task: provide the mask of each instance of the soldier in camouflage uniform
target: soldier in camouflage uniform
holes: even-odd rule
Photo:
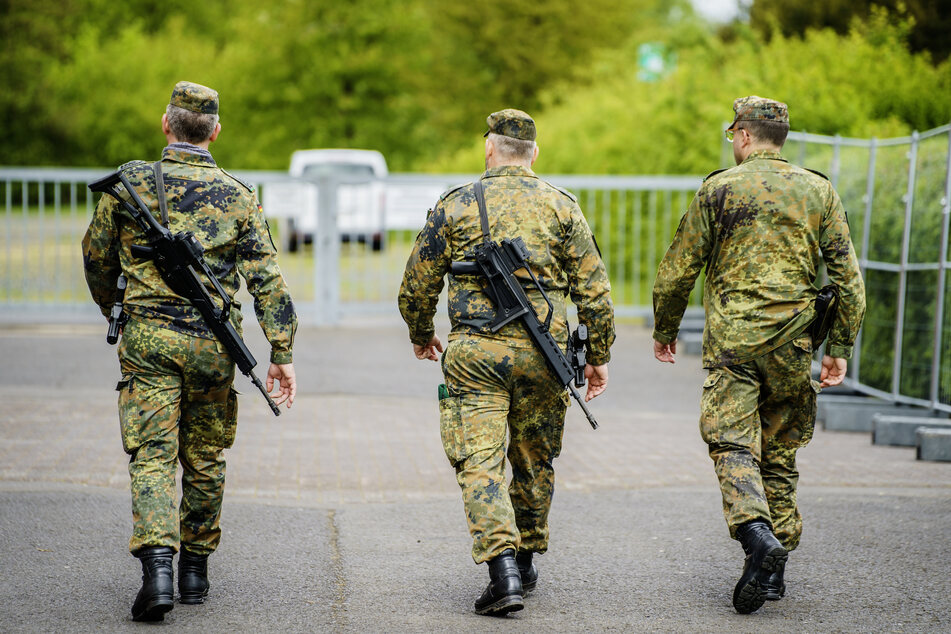
[[[124,274],[128,280],[124,303],[129,318],[118,349],[122,377],[118,384],[120,425],[124,450],[129,454],[134,527],[129,550],[143,562],[143,586],[132,608],[134,620],[161,620],[173,606],[171,558],[179,547],[179,589],[182,603],[201,603],[208,591],[207,556],[217,548],[221,534],[219,522],[225,478],[223,451],[234,443],[237,415],[234,362],[203,321],[197,309],[166,285],[152,261],[131,256],[130,246],[145,243],[140,228],[111,196],[102,196],[83,241],[85,275],[93,298],[107,317],[115,298],[118,275]],[[254,299],[256,315],[272,347],[266,387],[276,391],[276,403],[292,404],[296,388],[291,349],[298,319],[276,260],[276,252],[254,190],[217,166],[207,148],[219,133],[217,92],[196,83],[178,82],[161,123],[168,142],[159,164],[168,208],[160,209],[153,166],[139,160],[120,167],[145,203],[171,232],[192,231],[204,247],[206,261],[230,297],[238,290],[240,273]],[[176,460],[183,467],[181,504],[176,504]],[[235,302],[230,318],[240,334],[241,307]]]
[[[821,387],[841,383],[865,310],[864,287],[843,206],[831,183],[822,174],[790,165],[779,154],[789,129],[787,105],[752,95],[734,102],[735,119],[727,131],[738,167],[711,173],[695,196],[661,264],[654,284],[654,354],[659,361],[673,363],[680,322],[698,274],[707,267],[703,294],[706,320],[703,342],[703,366],[710,371],[703,386],[700,427],[720,482],[725,516],[732,537],[741,541],[748,557],[733,596],[734,607],[743,614],[757,610],[766,600],[778,600],[785,592],[783,574],[787,553],[798,545],[803,525],[795,500],[798,477],[794,455],[812,436],[820,384],[810,379],[814,345],[807,328],[815,318],[816,281],[820,263],[824,261],[830,281],[838,286],[840,306],[822,358]]]
[[[448,307],[452,328],[442,362],[446,389],[440,393],[440,430],[445,452],[456,472],[473,541],[472,555],[476,563],[489,562],[490,584],[475,605],[479,614],[502,614],[523,608],[522,595],[535,587],[538,574],[531,555],[545,552],[548,545],[548,517],[554,486],[552,462],[560,453],[568,396],[519,322],[512,322],[493,335],[487,327],[496,314],[478,276],[449,276]],[[564,348],[568,339],[567,298],[578,307],[579,320],[589,328],[590,348],[585,373],[589,380],[587,401],[604,391],[608,378],[607,365],[615,335],[609,280],[590,230],[574,196],[539,179],[530,169],[538,154],[534,121],[525,112],[507,109],[487,117],[486,172],[481,176],[492,240],[522,237],[530,253],[529,264],[554,305],[551,333]],[[472,183],[447,191],[430,212],[407,263],[398,301],[417,358],[437,360],[443,349],[432,324],[438,297],[451,262],[463,260],[482,239],[478,207]],[[549,311],[537,289],[527,286],[529,298],[542,319]],[[504,480],[506,445],[513,476],[510,486]]]

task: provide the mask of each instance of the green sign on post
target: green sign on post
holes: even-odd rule
[[[640,81],[649,82],[654,82],[659,80],[672,71],[674,66],[673,55],[666,50],[665,46],[661,43],[643,43],[638,48],[638,71],[637,76]]]

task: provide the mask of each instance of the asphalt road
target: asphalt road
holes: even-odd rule
[[[839,632],[951,630],[951,538],[951,464],[915,462],[913,450],[872,446],[867,434],[820,432],[800,454],[800,505],[807,524],[801,547],[790,556],[787,597],[745,617],[734,613],[729,599],[743,562],[741,548],[727,536],[712,466],[697,432],[698,398],[703,375],[697,358],[683,357],[674,367],[657,365],[649,355],[649,331],[633,326],[620,327],[607,394],[591,404],[603,427],[592,432],[575,407],[569,413],[564,452],[555,464],[558,477],[550,551],[537,559],[541,577],[524,610],[503,619],[475,616],[471,605],[486,583],[486,569],[472,564],[459,493],[439,443],[435,393],[439,365],[415,361],[401,327],[385,322],[357,327],[301,331],[294,355],[302,390],[294,408],[275,420],[243,378],[238,441],[230,451],[221,548],[210,558],[211,594],[203,606],[176,605],[163,625],[176,631],[480,632],[515,631]],[[125,454],[121,451],[115,407],[116,360],[98,327],[7,327],[0,336],[0,448],[0,631],[125,631],[154,625],[132,623],[128,610],[140,583],[138,564],[126,551],[131,524]],[[250,343],[259,359],[267,358],[259,334],[250,333]]]

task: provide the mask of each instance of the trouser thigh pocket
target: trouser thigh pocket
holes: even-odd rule
[[[461,417],[461,396],[446,396],[439,401],[440,419],[440,432],[444,450],[451,464],[455,467],[465,459],[465,437]]]
[[[702,439],[709,445],[718,443],[720,439],[719,427],[720,413],[719,385],[722,375],[719,371],[712,371],[703,383],[701,401],[700,428]]]
[[[225,410],[225,415],[222,421],[221,438],[220,436],[219,443],[222,448],[229,448],[233,446],[236,436],[236,427],[238,411],[238,392],[233,387],[229,387]]]
[[[808,401],[805,408],[807,414],[802,423],[803,427],[801,436],[800,447],[807,445],[813,437],[817,412],[817,396],[821,391],[821,387],[818,381],[810,379],[810,389],[807,393],[806,397]]]
[[[134,454],[141,444],[139,405],[135,391],[136,386],[134,374],[126,373],[121,378],[117,384],[116,389],[119,393],[118,402],[120,429],[124,451],[128,454]]]

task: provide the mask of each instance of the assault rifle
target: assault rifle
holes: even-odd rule
[[[155,219],[121,170],[88,185],[90,190],[110,195],[125,209],[144,232],[149,246],[133,245],[130,251],[135,258],[152,260],[166,284],[176,293],[186,298],[200,313],[204,322],[226,349],[238,368],[262,392],[275,416],[279,416],[281,412],[252,370],[258,364],[230,320],[232,301],[203,258],[204,248],[192,232],[173,233]],[[117,333],[122,311],[120,303],[118,310],[114,306],[110,320],[110,344]],[[218,300],[211,295],[199,276],[200,271],[214,286]]]
[[[584,369],[588,338],[587,327],[582,323],[569,340],[567,357],[549,331],[553,310],[552,303],[527,263],[529,253],[522,239],[503,239],[500,244],[490,240],[488,233],[488,222],[481,182],[476,180],[475,191],[480,210],[484,240],[471,253],[472,260],[450,263],[450,272],[454,275],[482,275],[487,283],[484,291],[496,309],[496,317],[488,327],[494,334],[511,321],[519,319],[561,385],[566,386],[580,406],[593,429],[598,429],[598,424],[576,388],[585,385]],[[514,272],[521,269],[526,270],[548,306],[548,314],[542,323]]]
[[[493,334],[512,321],[519,319],[561,385],[566,386],[579,404],[593,429],[598,429],[598,424],[576,388],[585,385],[584,369],[588,338],[587,327],[581,323],[572,335],[568,343],[568,356],[563,352],[549,331],[553,307],[547,295],[527,265],[526,258],[529,254],[522,239],[503,239],[500,244],[493,242],[480,244],[473,252],[474,261],[451,262],[449,271],[454,275],[481,275],[488,281],[484,291],[496,309],[496,317],[488,326]],[[539,317],[514,272],[520,269],[525,269],[548,305],[548,313],[543,323]]]

